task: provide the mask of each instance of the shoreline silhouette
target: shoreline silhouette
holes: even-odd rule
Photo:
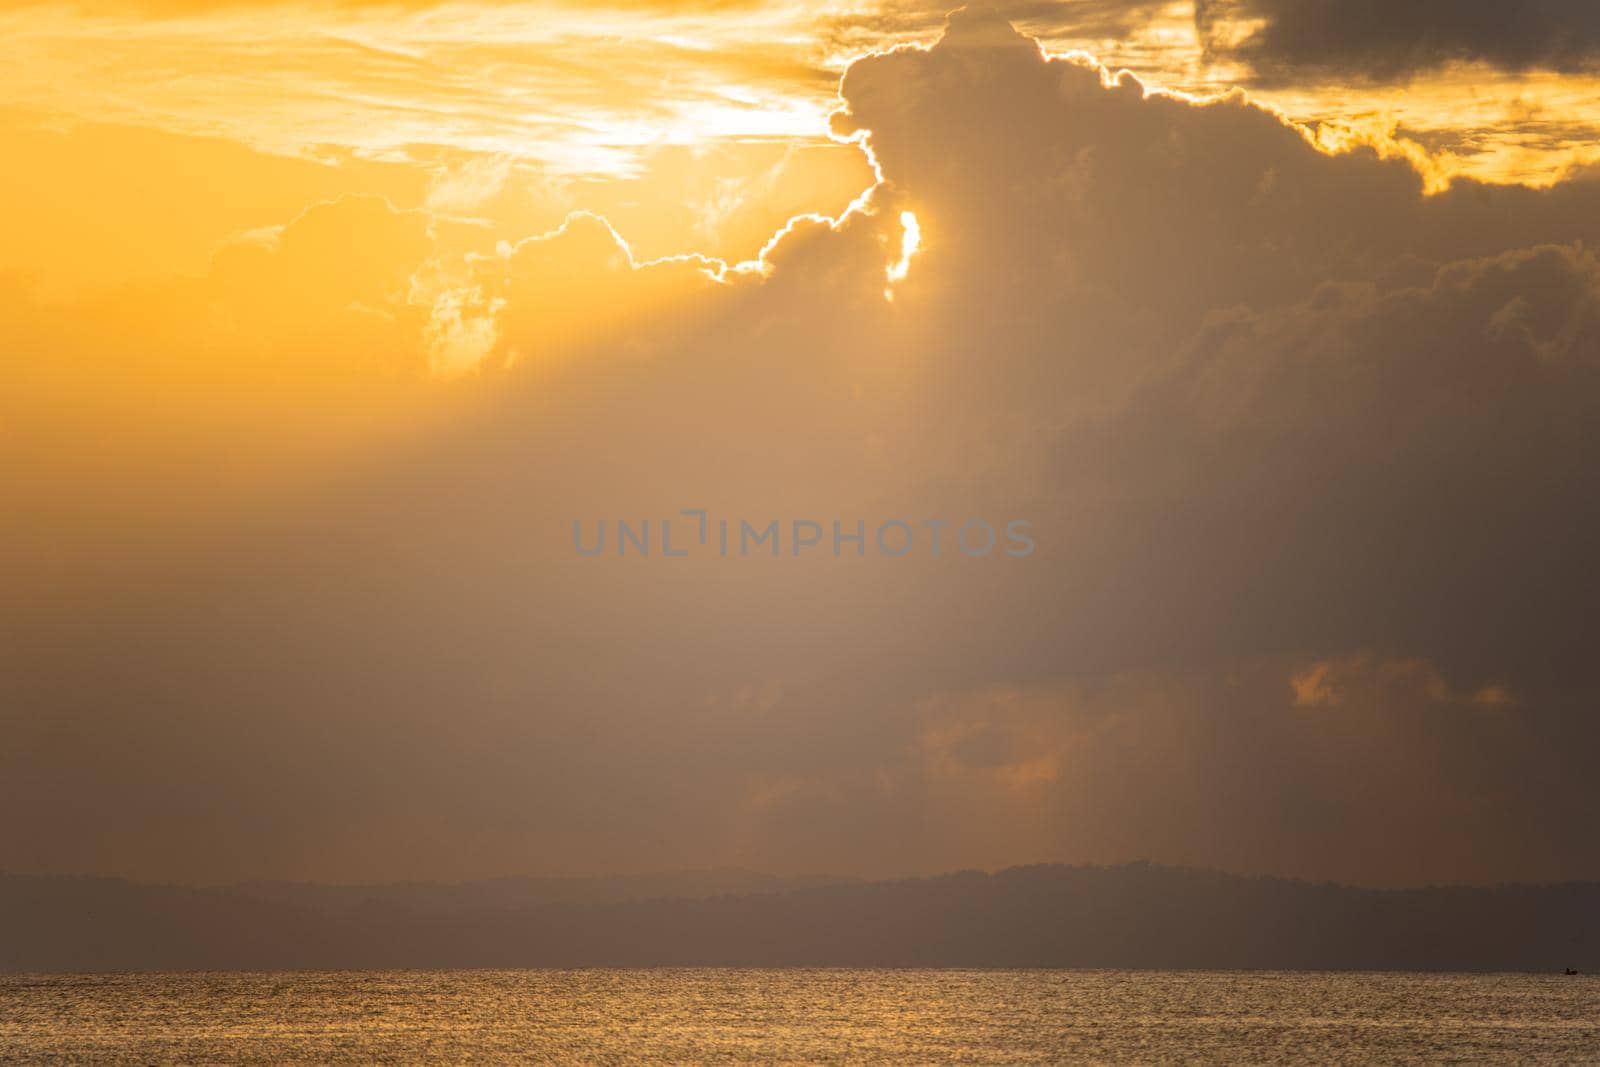
[[[0,875],[0,971],[27,972],[195,969],[631,967],[914,967],[1355,970],[1594,972],[1600,965],[1600,883],[1372,889],[1138,863],[1111,867],[1035,866],[882,881],[776,877],[733,871],[599,878],[506,878],[456,884],[406,883],[358,887],[271,881],[195,889],[80,876]]]

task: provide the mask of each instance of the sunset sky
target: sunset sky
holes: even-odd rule
[[[1588,1],[1085,0],[972,7],[887,3],[89,0],[0,6],[0,871],[107,873],[167,881],[435,879],[739,866],[781,873],[900,874],[1023,863],[1149,860],[1381,885],[1600,877],[1593,546],[1600,543],[1600,9]],[[579,556],[572,522],[661,520],[689,507],[737,521],[1028,520],[1038,549],[1028,557],[816,552],[759,558]]]

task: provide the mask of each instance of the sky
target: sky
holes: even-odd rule
[[[1600,361],[1600,171],[1594,166],[1600,26],[1587,2],[1347,4],[1324,0],[1092,0],[945,9],[916,3],[785,5],[732,0],[583,4],[89,0],[0,7],[0,579],[0,869],[210,884],[267,877],[344,882],[708,868],[882,876],[1036,862],[1154,861],[1379,885],[1600,878],[1593,638]],[[779,528],[778,552],[715,552],[718,520]],[[618,551],[618,521],[654,528],[653,553]],[[998,533],[994,550],[972,555],[956,537],[972,521]],[[670,557],[660,539],[667,518],[695,550]],[[604,519],[612,539],[597,556],[578,550]]]

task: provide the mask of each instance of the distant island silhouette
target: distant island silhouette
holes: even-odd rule
[[[630,966],[1072,967],[1076,968],[1337,969],[1593,972],[1600,967],[1600,882],[1381,890],[1136,863],[1109,867],[1045,865],[884,881],[776,877],[733,871],[611,878],[508,878],[458,884],[402,883],[368,886],[252,882],[223,888],[183,888],[96,877],[0,875],[0,971],[187,969],[412,968]]]

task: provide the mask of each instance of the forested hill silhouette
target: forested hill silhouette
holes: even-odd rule
[[[0,876],[0,971],[162,969],[416,968],[576,966],[883,966],[1493,970],[1600,971],[1600,883],[1376,890],[1136,863],[1112,867],[1035,866],[876,883],[721,874],[629,879],[508,879],[452,885],[409,883],[369,887],[337,887],[282,883],[194,889],[85,877]]]

